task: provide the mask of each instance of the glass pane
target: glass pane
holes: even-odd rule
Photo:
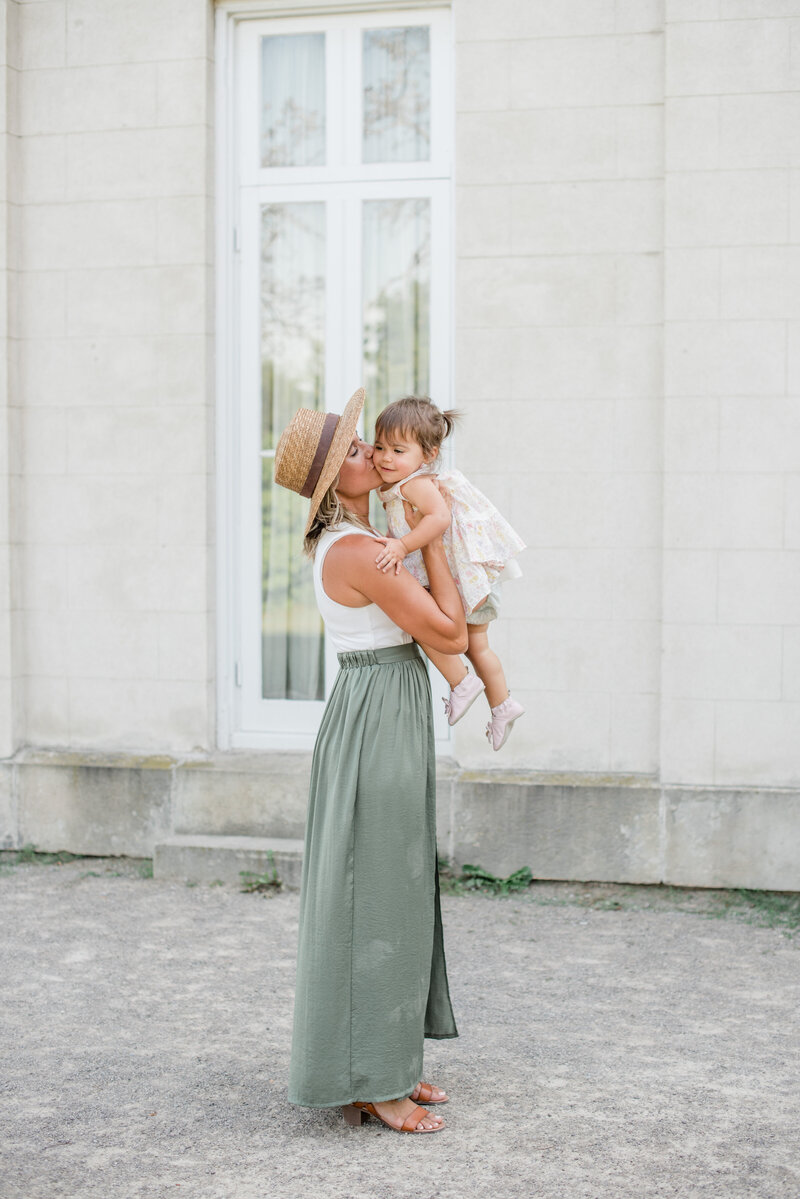
[[[273,484],[273,451],[281,432],[298,407],[324,409],[325,206],[319,202],[262,205],[260,294],[263,470],[262,484],[262,696],[268,699],[318,700],[324,698],[324,671],[322,625],[314,599],[311,566],[301,553],[307,506],[295,494]]]
[[[407,394],[427,394],[429,386],[430,328],[430,200],[416,198],[366,201],[363,208],[363,297],[363,373],[367,396],[365,416],[365,436],[372,437],[376,415],[388,402]]]
[[[261,38],[261,80],[262,98],[261,121],[261,167],[316,166],[325,164],[325,33],[310,34],[271,36]]]
[[[363,34],[363,159],[364,163],[428,161],[430,156],[430,60],[429,29],[426,25],[404,28],[365,30]]]

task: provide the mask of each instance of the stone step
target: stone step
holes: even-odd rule
[[[153,853],[153,873],[155,878],[178,880],[194,883],[222,882],[236,884],[243,883],[241,872],[246,871],[259,875],[271,874],[274,869],[285,887],[295,889],[300,887],[304,841],[298,839],[198,834],[182,834],[166,838],[155,845]]]

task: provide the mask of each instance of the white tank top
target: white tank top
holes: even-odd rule
[[[336,652],[374,649],[410,643],[413,638],[393,622],[377,604],[371,603],[361,607],[350,607],[332,600],[324,590],[322,582],[323,565],[327,552],[335,542],[345,536],[362,534],[369,537],[376,535],[347,524],[325,532],[319,536],[313,566],[314,587],[317,603],[331,641]]]

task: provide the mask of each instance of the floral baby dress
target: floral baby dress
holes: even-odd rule
[[[402,488],[410,479],[424,475],[435,477],[453,503],[451,526],[442,534],[446,557],[468,615],[481,603],[502,574],[503,578],[519,577],[521,572],[514,558],[526,545],[489,499],[458,470],[450,469],[435,470],[427,464],[407,478],[378,493],[385,509],[390,536],[398,539],[411,531],[404,515]],[[404,564],[425,587],[429,584],[420,549],[405,556]]]

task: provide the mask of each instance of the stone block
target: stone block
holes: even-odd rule
[[[783,669],[782,696],[787,700],[795,702],[800,701],[800,626],[783,628]]]
[[[797,84],[793,77],[791,58],[791,42],[785,22],[780,20],[755,20],[745,21],[714,20],[706,22],[689,22],[669,25],[667,31],[666,60],[666,89],[669,96],[770,92],[788,91]]]
[[[782,321],[740,321],[672,322],[665,327],[665,392],[670,396],[733,395],[766,396],[782,394],[786,369],[786,327]]]
[[[513,687],[545,692],[586,692],[611,690],[612,679],[610,622],[586,619],[560,620],[556,618],[530,620],[508,619],[504,617],[490,633],[493,647],[507,664],[506,669],[513,671]]]
[[[25,681],[24,706],[25,741],[30,745],[68,746],[70,737],[69,706],[69,681],[64,677],[44,677],[30,676]]]
[[[796,621],[800,588],[800,552],[773,550],[721,550],[719,554],[718,617],[723,624],[764,624],[793,625]]]
[[[784,168],[800,166],[800,93],[794,91],[771,94],[739,96],[729,95],[720,98],[720,152],[719,167],[724,168]]]
[[[159,678],[186,681],[210,680],[213,676],[213,668],[210,658],[209,642],[210,636],[209,619],[206,613],[181,612],[177,613],[159,613],[156,618],[157,630],[156,638],[158,667],[157,674]]]
[[[720,887],[748,887],[757,889],[800,890],[800,869],[796,852],[798,811],[800,795],[759,790],[748,792],[718,790],[702,791],[686,788],[665,790],[666,845],[664,882],[679,886],[695,886]]]
[[[457,118],[456,143],[457,184],[496,184],[613,178],[617,171],[616,148],[617,140],[614,110],[589,108],[459,114]]]
[[[715,705],[713,701],[663,696],[661,704],[661,743],[660,778],[664,784],[712,784],[714,780],[715,722]]]
[[[139,545],[111,544],[99,546],[81,545],[71,546],[68,551],[66,596],[70,609],[77,611],[122,613],[135,611],[142,612],[159,611],[161,595],[158,559],[149,543]]]
[[[204,681],[142,680],[85,678],[73,676],[70,680],[70,745],[110,752],[121,748],[173,754],[195,752],[207,748],[209,740],[209,688]]]
[[[784,543],[787,548],[795,550],[800,549],[800,475],[795,473],[784,477],[785,485],[784,516]]]
[[[159,263],[180,265],[191,264],[206,264],[212,262],[213,238],[213,217],[206,197],[181,197],[159,198],[157,202],[157,223],[156,258]]]
[[[512,73],[511,67],[513,47],[512,43],[507,41],[459,42],[456,47],[456,112],[501,110],[511,107],[526,107],[511,103]]]
[[[617,547],[612,552],[613,589],[612,594],[612,617],[616,620],[651,620],[661,618],[661,550],[655,547]]]
[[[23,271],[48,272],[69,269],[145,266],[156,262],[156,203],[151,199],[129,202],[76,203],[26,206],[22,208],[20,232],[21,240],[20,266]],[[53,332],[57,337],[60,331],[56,328]]]
[[[661,324],[664,318],[664,277],[663,254],[647,252],[643,253],[616,254],[614,258],[616,270],[616,323],[620,325]]]
[[[152,129],[156,122],[156,63],[149,63],[132,66],[125,65],[28,71],[21,76],[19,87],[19,132],[24,136],[63,134],[75,136],[88,131],[136,129]]]
[[[726,473],[719,475],[717,483],[718,543],[721,547],[736,549],[758,548],[762,549],[779,548],[784,544],[784,480],[780,475],[764,474],[742,474]]]
[[[790,185],[790,214],[789,218],[790,224],[789,237],[789,241],[796,243],[800,240],[800,171],[789,171]]]
[[[26,676],[49,676],[66,677],[68,672],[66,668],[69,632],[67,613],[63,611],[24,611],[20,616],[21,634],[21,645],[20,666]]]
[[[714,549],[671,549],[667,546],[663,554],[663,619],[672,622],[696,621],[711,622],[716,620],[717,606],[717,555]]]
[[[614,400],[613,468],[627,474],[660,472],[663,467],[663,403],[660,397],[638,397]],[[651,479],[645,483],[650,495]],[[624,491],[630,483],[630,479],[623,483]]]
[[[52,475],[63,475],[67,468],[66,413],[56,408],[32,408],[23,410],[20,414],[22,441],[22,466],[25,476]]]
[[[664,256],[665,282],[665,314],[669,321],[718,319],[720,315],[720,250],[716,248],[692,248],[670,248]]]
[[[16,848],[18,844],[16,803],[14,779],[15,769],[12,764],[3,762],[0,766],[0,849]]]
[[[474,329],[462,330],[455,328],[455,367],[454,394],[458,396],[460,403],[506,399],[511,395],[512,348],[515,338],[513,329]]]
[[[670,398],[665,401],[664,426],[664,462],[666,471],[671,474],[694,472],[709,474],[716,472],[719,465],[720,417],[720,401],[715,397]]]
[[[609,543],[618,546],[645,548],[657,546],[661,544],[661,479],[654,473],[644,472],[612,475],[609,480],[608,507]]]
[[[686,171],[707,171],[717,169],[720,164],[720,143],[719,126],[721,98],[710,96],[667,99],[664,108],[665,150],[665,164],[667,172]]]
[[[180,60],[157,62],[157,121],[160,126],[213,125],[214,104],[213,97],[213,66],[206,57]]]
[[[796,0],[717,0],[719,7],[719,11],[713,15],[718,16],[722,19],[739,20],[754,18],[785,17],[797,17],[797,5]],[[685,1],[691,4],[691,0]]]
[[[617,0],[616,9],[616,32],[621,33],[662,32],[664,24],[664,0]]]
[[[206,329],[208,300],[206,272],[203,265],[149,267],[121,267],[115,270],[70,270],[67,275],[68,331],[70,337],[117,337],[127,332],[136,335],[203,333]]]
[[[70,612],[68,619],[68,634],[65,647],[66,665],[65,673],[70,677],[96,678],[117,680],[134,679],[155,679],[159,673],[157,634],[159,617],[155,613],[145,612]]]
[[[618,178],[639,179],[648,178],[662,181],[664,170],[664,129],[663,104],[644,105],[615,108],[617,149],[615,174]]]
[[[592,327],[517,329],[510,330],[511,354],[511,397],[515,399],[587,399],[629,398],[658,395],[661,387],[661,330],[653,326],[616,328]]]
[[[724,398],[719,401],[719,466],[722,471],[775,473],[794,470],[800,460],[800,398],[786,398],[782,397],[751,399],[746,397]]]
[[[458,260],[474,256],[508,255],[511,251],[511,188],[507,186],[489,186],[458,187],[455,191],[455,230],[456,255]]]
[[[160,767],[155,763],[145,768],[126,767],[122,758],[118,765],[90,764],[77,755],[76,763],[70,764],[68,756],[52,755],[52,764],[43,754],[19,765],[19,844],[33,843],[39,851],[66,851],[74,853],[150,856],[154,843],[168,832],[171,763]]]
[[[12,301],[8,313],[9,321],[9,336],[34,340],[64,337],[66,330],[66,282],[64,272],[45,270],[29,272],[16,272],[9,284]]]
[[[665,0],[665,20],[671,24],[687,21],[702,21],[717,20],[720,15],[719,8],[720,0]]]
[[[766,786],[793,787],[800,785],[800,703],[784,700],[779,702],[742,701],[718,703],[716,714],[716,750],[715,781],[720,784],[734,784],[758,788]]]
[[[156,482],[158,501],[158,543],[163,546],[184,545],[192,546],[209,544],[210,536],[208,517],[209,495],[209,477],[205,474],[183,474],[172,476],[167,474],[160,477]]]
[[[580,34],[586,36],[615,32],[615,4],[610,0],[562,0],[557,6],[546,0],[496,0],[488,7],[484,0],[461,0],[456,13],[456,40],[484,41],[496,39],[541,38]]]
[[[213,606],[209,574],[210,560],[209,549],[205,546],[176,546],[172,547],[161,547],[158,552],[158,574],[160,586],[160,610],[178,612],[206,612]]]
[[[661,33],[646,33],[638,35],[603,37],[570,36],[562,38],[534,39],[517,38],[510,43],[510,60],[505,70],[510,72],[510,107],[514,109],[639,105],[660,103],[663,98],[663,46]]]
[[[512,250],[517,255],[544,254],[603,254],[613,252],[640,252],[661,250],[663,209],[660,183],[655,180],[615,180],[611,181],[528,185],[513,188],[511,194]],[[585,267],[594,266],[591,261],[583,258]]]
[[[785,170],[723,171],[694,171],[669,175],[667,182],[665,222],[666,246],[695,246],[707,248],[714,246],[774,246],[787,240],[789,231],[789,172]]]
[[[535,553],[527,552],[524,563],[525,585],[516,588],[509,586],[504,593],[504,611],[523,619],[551,618],[601,620],[610,618],[613,585],[612,570],[613,557],[609,551],[601,548],[538,548]]]
[[[66,59],[66,5],[63,0],[31,4],[22,4],[17,6],[15,35],[12,60],[17,70],[26,71],[64,66]]]
[[[310,754],[251,754],[237,753],[217,756],[206,762],[189,763],[177,776],[174,803],[174,828],[176,832],[220,836],[250,835],[289,838],[301,838],[304,830],[310,770]]]
[[[214,372],[212,351],[213,339],[201,333],[192,335],[174,335],[153,339],[153,351],[155,360],[156,384],[162,403],[185,404],[207,403]]]
[[[782,632],[778,627],[699,625],[667,625],[664,629],[663,693],[667,696],[690,699],[747,700],[779,700],[781,696]]]
[[[591,472],[608,471],[611,465],[615,410],[613,401],[589,400],[517,400],[482,408],[477,405],[466,414],[457,431],[457,458],[460,467],[469,475],[476,472],[499,474],[508,469],[508,444],[492,435],[500,418],[512,430],[516,440],[525,446],[525,463],[529,479],[537,472]]]
[[[67,51],[69,64],[153,62],[159,60],[204,58],[208,51],[210,8],[201,0],[115,0],[114,19],[110,21],[105,0],[70,0],[67,27]]]
[[[117,543],[153,547],[157,525],[157,504],[150,479],[134,476],[121,476],[102,478],[78,478],[46,475],[26,480],[24,484],[24,501],[26,526],[30,540],[74,546],[87,543],[111,546]]]
[[[543,471],[529,474],[526,484],[526,501],[537,515],[526,535],[528,546],[535,547],[605,546],[611,541],[610,518],[610,495],[615,480],[607,473],[585,474],[581,472],[564,470],[557,473]]]
[[[610,771],[626,774],[654,775],[658,772],[660,700],[658,695],[638,693],[627,695],[613,695],[611,703]]]
[[[19,385],[23,387],[27,406],[68,407],[75,405],[109,406],[141,403],[151,405],[156,394],[166,403],[187,401],[188,379],[173,377],[163,369],[165,357],[175,358],[182,355],[182,347],[174,346],[172,355],[165,355],[162,339],[145,336],[122,335],[117,337],[69,337],[48,339],[47,354],[40,353],[41,346],[23,343],[19,371]],[[163,374],[165,385],[163,393],[157,386]]]
[[[189,883],[209,883],[220,882],[242,886],[244,873],[259,875],[276,876],[287,888],[295,890],[300,888],[302,876],[303,843],[301,839],[285,839],[238,836],[181,835],[171,837],[154,845],[153,870],[155,878],[180,880]]]
[[[15,192],[21,204],[58,202],[64,199],[66,192],[66,137],[62,135],[44,136],[39,135],[16,138],[15,163],[13,170],[16,185]]]
[[[67,584],[67,548],[62,546],[28,544],[19,547],[12,577],[25,581],[25,606],[29,611],[46,610],[58,610],[66,606]],[[17,607],[22,607],[18,597]]]
[[[456,293],[456,323],[459,328],[598,324],[615,322],[616,281],[613,258],[608,257],[591,259],[575,256],[529,258],[467,258],[458,263]]]
[[[660,882],[659,795],[657,788],[647,786],[618,788],[595,785],[504,782],[497,778],[463,776],[457,781],[459,824],[454,831],[452,856],[460,866],[467,862],[480,865],[501,877],[528,865],[537,879],[564,878],[650,883]]]
[[[120,406],[73,408],[67,414],[69,472],[75,475],[194,475],[202,473],[206,465],[206,444],[205,410],[200,408],[195,412],[184,406],[164,406],[147,408],[142,405],[129,408]]]
[[[72,133],[68,136],[66,172],[67,199],[71,201],[120,199],[127,200],[157,196],[206,194],[210,132],[205,126],[116,129],[112,131]]]
[[[615,695],[630,694],[656,694],[659,690],[660,680],[661,627],[658,621],[614,621],[609,629],[609,647],[612,690]]]
[[[664,546],[670,549],[709,549],[718,546],[718,499],[717,476],[709,474],[692,473],[669,475],[664,482]]]
[[[721,313],[723,317],[745,319],[783,317],[800,318],[800,247],[781,246],[721,250],[720,275]]]

